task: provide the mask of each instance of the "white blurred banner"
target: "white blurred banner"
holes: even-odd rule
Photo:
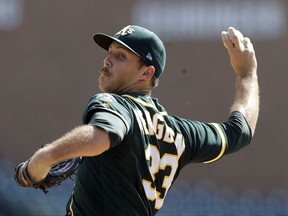
[[[0,0],[0,30],[5,30],[7,31],[12,30],[16,28],[21,24],[23,15],[23,4],[22,0]]]
[[[220,31],[226,30],[230,25],[240,29],[246,35],[248,35],[258,40],[274,40],[284,36],[286,31],[287,21],[285,5],[279,0],[275,0],[233,1],[216,0],[204,1],[185,1],[181,0],[175,1],[158,0],[150,1],[142,1],[135,2],[132,14],[132,22],[154,30],[162,39],[167,41],[184,40],[205,40],[218,39]]]

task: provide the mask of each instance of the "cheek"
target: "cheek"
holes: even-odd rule
[[[124,82],[128,82],[129,80],[133,80],[135,77],[137,72],[131,68],[127,67],[127,65],[124,67],[118,68],[113,74],[114,78],[120,81]]]

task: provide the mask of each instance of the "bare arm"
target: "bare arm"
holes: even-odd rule
[[[110,145],[109,137],[107,132],[103,130],[93,126],[89,125],[80,126],[69,132],[60,138],[40,149],[32,156],[27,169],[30,176],[35,182],[42,180],[46,177],[52,165],[67,159],[83,156],[93,156],[98,155],[109,149]]]
[[[259,90],[257,74],[257,62],[254,49],[252,44],[249,38],[243,36],[242,33],[232,27],[230,27],[227,32],[223,31],[222,34],[222,39],[225,47],[226,47],[230,57],[230,61],[236,75],[236,88],[235,97],[233,103],[231,107],[231,112],[236,111],[240,111],[245,117],[252,131],[252,135],[254,135],[255,130],[258,118],[259,110]]]

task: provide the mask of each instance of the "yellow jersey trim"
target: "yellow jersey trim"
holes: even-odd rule
[[[71,214],[71,216],[74,216],[74,213],[72,208],[74,196],[74,191],[72,192],[71,201],[69,207]]]
[[[219,134],[221,139],[222,145],[221,150],[218,156],[215,158],[211,160],[205,162],[203,163],[208,163],[206,164],[214,162],[220,159],[224,154],[226,149],[227,143],[225,136],[223,131],[219,125],[220,124],[213,123],[209,123],[215,128]]]
[[[157,109],[155,105],[152,103],[146,102],[140,99],[134,97],[130,95],[125,95],[127,94],[121,96],[126,97],[127,97],[145,106],[146,107],[154,108]],[[167,112],[159,112],[160,114],[164,116],[165,115],[167,115]]]

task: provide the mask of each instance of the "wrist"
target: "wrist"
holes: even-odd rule
[[[236,82],[244,83],[248,84],[251,83],[258,82],[258,77],[256,69],[255,71],[250,71],[246,73],[244,72],[236,75]]]
[[[27,167],[27,171],[30,177],[34,182],[38,182],[42,180],[46,177],[50,170],[51,166],[46,163],[45,164],[45,159],[39,151],[38,151],[29,159]]]

